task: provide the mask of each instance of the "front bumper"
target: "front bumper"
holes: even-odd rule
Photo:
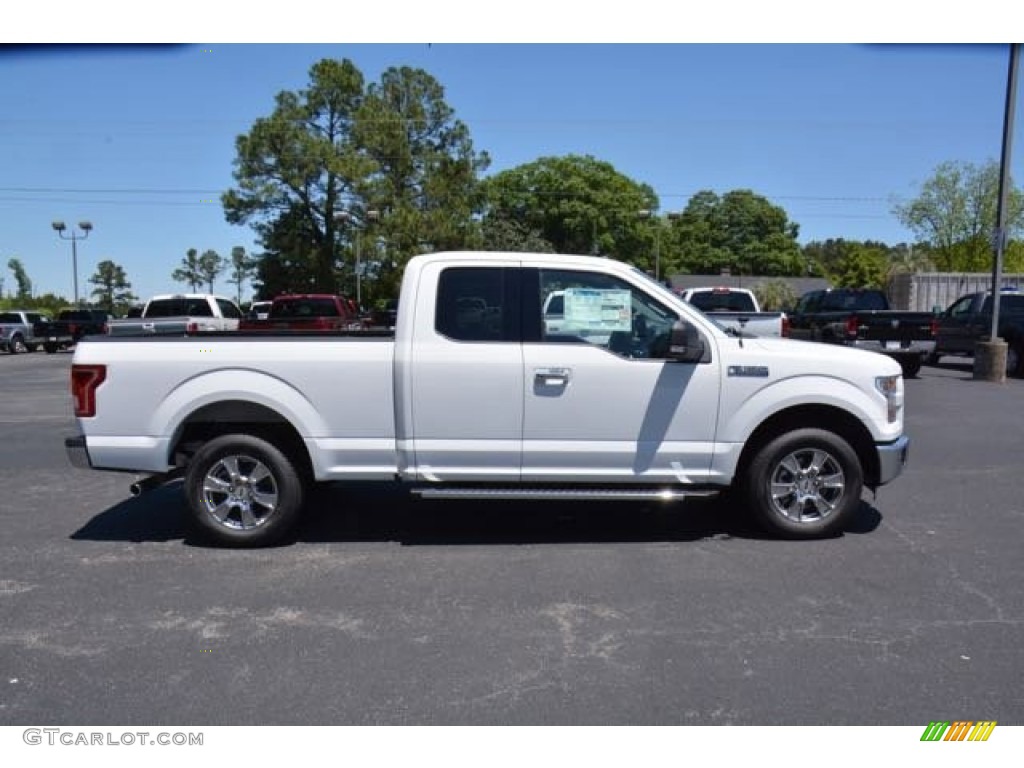
[[[902,471],[906,463],[909,449],[909,436],[903,435],[894,442],[885,444],[875,444],[878,458],[879,473],[877,485],[883,485],[895,479]]]
[[[89,458],[87,445],[85,436],[81,435],[74,436],[65,438],[65,449],[70,463],[75,467],[81,469],[89,469],[93,467]]]

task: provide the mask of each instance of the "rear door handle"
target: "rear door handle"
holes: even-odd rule
[[[550,387],[565,387],[569,383],[571,370],[567,368],[539,368],[534,370],[535,380],[535,384]]]

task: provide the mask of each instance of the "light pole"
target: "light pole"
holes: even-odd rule
[[[65,236],[64,233],[67,228],[63,221],[54,221],[51,226],[58,234],[61,239],[70,240],[72,244],[73,270],[74,294],[74,302],[77,307],[79,300],[77,268],[77,241],[86,239],[94,226],[88,221],[83,221],[79,222],[78,226],[83,232],[79,235],[73,228],[69,236]]]
[[[654,221],[655,229],[655,277],[656,281],[660,282],[660,253],[661,217],[654,211],[647,209],[641,209],[636,212],[637,217],[642,219]],[[665,217],[670,220],[674,220],[679,218],[681,214],[674,212],[668,212]]]
[[[354,224],[355,228],[354,244],[355,258],[356,293],[356,304],[362,310],[361,297],[361,283],[362,273],[361,250],[361,232],[372,222],[378,221],[380,217],[380,212],[374,209],[366,210],[361,221],[354,213],[347,211],[340,211],[335,214],[336,220]]]

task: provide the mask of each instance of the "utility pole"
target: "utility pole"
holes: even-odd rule
[[[67,228],[63,221],[53,221],[52,227],[61,239],[70,240],[72,244],[74,295],[74,302],[77,307],[79,303],[77,264],[77,241],[86,239],[94,226],[88,221],[82,221],[77,226],[83,231],[79,235],[75,229],[71,229],[70,237],[63,235]]]
[[[973,378],[1000,382],[1005,381],[1007,349],[1006,342],[999,337],[1000,284],[1002,279],[1004,251],[1007,240],[1006,224],[1009,189],[1009,178],[1016,96],[1016,85],[1020,44],[1010,44],[1010,49],[1002,140],[996,226],[993,238],[994,255],[991,292],[992,296],[992,317],[989,339],[976,345]]]

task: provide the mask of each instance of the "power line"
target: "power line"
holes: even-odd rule
[[[0,187],[0,192],[36,194],[202,194],[222,194],[225,189],[197,188],[74,188],[52,187]],[[885,203],[901,199],[899,196],[887,197],[828,195],[779,195],[754,193],[771,200],[783,200],[813,202],[832,202]],[[557,191],[534,190],[531,194],[544,197],[588,197],[589,193],[569,193]],[[691,198],[702,191],[710,191],[705,189],[691,192],[671,192],[655,193],[660,198]]]

